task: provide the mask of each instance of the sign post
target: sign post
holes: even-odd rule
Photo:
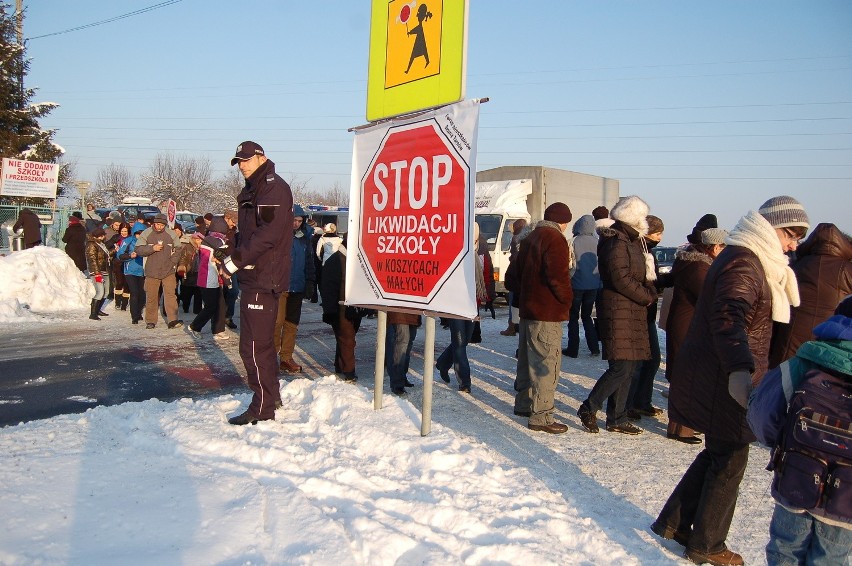
[[[75,182],[75,186],[81,198],[81,209],[85,212],[86,209],[85,198],[90,187],[91,183],[87,181],[79,181]]]
[[[367,126],[356,131],[350,199],[349,261],[347,261],[345,303],[384,310],[398,310],[426,315],[426,338],[421,435],[430,432],[432,384],[436,316],[472,319],[478,315],[475,294],[473,231],[476,144],[480,101],[471,99],[390,123]],[[374,396],[374,408],[381,408],[384,373],[384,338],[386,317],[380,313]]]
[[[350,191],[349,250],[355,252],[346,267],[345,304],[379,309],[375,370],[374,409],[382,408],[387,309],[412,312],[426,316],[423,400],[421,430],[423,437],[430,432],[434,357],[435,315],[474,319],[478,314],[475,296],[473,233],[473,206],[479,102],[464,100],[468,9],[468,0],[372,0],[366,118],[372,122],[391,118],[393,123],[373,124],[356,129]]]

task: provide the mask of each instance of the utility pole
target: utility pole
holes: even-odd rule
[[[24,60],[23,51],[24,47],[23,42],[23,0],[16,0],[16,22],[17,40],[18,46],[22,53],[21,58],[19,74],[18,78],[19,82],[19,92],[21,99],[22,109],[23,107],[24,83]]]
[[[17,41],[19,46],[23,46],[23,0],[16,0],[16,19]]]

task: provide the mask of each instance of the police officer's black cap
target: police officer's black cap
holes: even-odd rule
[[[263,148],[258,143],[251,141],[243,141],[237,148],[235,155],[231,161],[231,167],[240,161],[244,161],[249,159],[256,155],[265,155]]]

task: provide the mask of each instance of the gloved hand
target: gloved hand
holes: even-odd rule
[[[228,256],[227,252],[227,248],[216,248],[218,249],[214,249],[213,254],[214,257],[221,262],[225,262],[224,261]]]
[[[316,286],[314,280],[307,280],[305,287],[305,299],[311,301],[312,301],[315,296],[316,290]]]
[[[728,387],[729,393],[733,399],[737,401],[743,408],[747,408],[749,396],[752,388],[751,372],[745,370],[738,370],[729,374],[729,382]]]
[[[97,274],[96,272],[94,279],[96,283],[103,283],[103,277],[101,273],[99,271]]]

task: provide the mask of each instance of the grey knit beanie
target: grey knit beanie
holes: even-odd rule
[[[701,232],[701,243],[705,245],[725,244],[725,239],[729,234],[727,230],[716,228],[709,228]]]
[[[810,225],[808,216],[801,203],[792,197],[788,196],[778,196],[769,199],[761,206],[758,212],[771,224],[773,228],[779,228],[800,226],[808,229]]]

